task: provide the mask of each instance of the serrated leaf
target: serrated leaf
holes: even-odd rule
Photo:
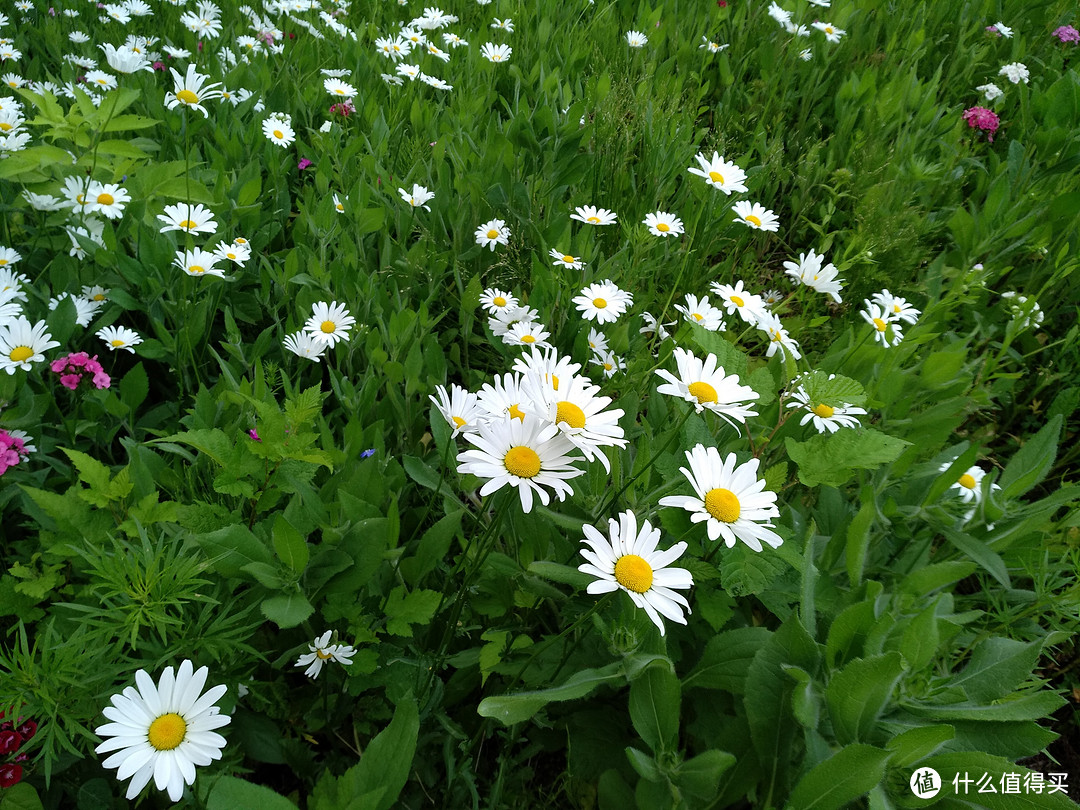
[[[740,382],[745,384],[748,371],[749,357],[725,338],[722,333],[707,330],[695,323],[690,324],[692,332],[692,338],[706,353],[715,355],[719,366],[726,375],[738,375]]]
[[[843,748],[813,768],[800,780],[791,793],[788,806],[802,810],[840,810],[875,787],[885,777],[885,767],[890,755],[888,751],[868,745],[852,744]]]
[[[819,370],[814,370],[799,377],[797,383],[807,395],[811,407],[822,404],[835,408],[849,406],[862,406],[867,399],[863,386],[855,380],[841,375],[831,375]]]
[[[434,614],[442,597],[438,591],[419,589],[406,594],[403,586],[398,586],[392,590],[386,604],[385,611],[387,618],[386,630],[391,634],[408,637],[413,635],[412,624],[426,624]]]
[[[953,674],[949,685],[961,687],[973,702],[988,702],[1008,695],[1030,677],[1043,647],[1039,642],[1026,643],[1003,637],[991,637],[980,642],[974,649],[970,660],[961,672]]]
[[[784,441],[789,457],[798,464],[800,481],[808,486],[824,485],[831,486],[841,486],[853,477],[853,469],[872,469],[897,459],[910,442],[885,434],[871,428],[843,429],[834,434],[814,436],[801,443],[789,437]]]
[[[858,742],[868,739],[879,717],[891,699],[893,689],[904,672],[902,656],[895,651],[881,655],[851,661],[839,672],[832,676],[826,689],[826,700],[837,739],[844,743]]]
[[[280,594],[266,599],[259,605],[264,616],[274,622],[282,629],[286,629],[298,626],[314,613],[314,608],[303,594],[298,593]]]
[[[302,574],[307,565],[310,554],[310,550],[303,535],[289,523],[283,515],[279,513],[275,517],[272,532],[272,540],[275,551],[279,559],[294,573],[298,575]]]
[[[685,678],[683,686],[687,689],[694,687],[723,690],[735,694],[742,694],[745,690],[747,674],[755,655],[769,640],[772,632],[763,627],[744,627],[722,632],[710,638],[698,663]]]

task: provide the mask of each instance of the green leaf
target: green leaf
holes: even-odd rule
[[[972,701],[983,703],[1007,696],[1030,677],[1043,647],[1039,642],[1026,643],[1002,637],[992,637],[982,641],[975,647],[970,660],[963,670],[951,677],[950,686],[961,686]]]
[[[815,370],[800,376],[797,382],[807,395],[811,407],[822,404],[835,408],[850,406],[862,406],[867,399],[863,386],[853,379],[839,375],[831,375],[819,370]]]
[[[768,641],[772,633],[764,627],[744,627],[722,632],[710,638],[699,662],[686,677],[683,683],[684,688],[720,689],[735,694],[745,693],[747,674],[755,655]]]
[[[236,810],[236,808],[259,808],[259,810],[297,810],[296,805],[270,788],[227,775],[222,775],[217,778],[207,800],[207,810]]]
[[[853,477],[853,469],[872,469],[895,460],[910,442],[887,435],[871,428],[839,430],[836,434],[814,436],[804,442],[799,442],[789,437],[784,441],[789,457],[798,464],[800,481],[808,486],[824,485],[841,486]]]
[[[602,668],[581,670],[570,677],[561,685],[547,689],[485,698],[480,703],[477,710],[481,716],[497,719],[507,726],[528,720],[550,702],[558,702],[578,699],[589,694],[600,685],[624,680],[623,662],[614,662]]]
[[[19,782],[11,787],[0,790],[0,810],[43,810],[43,805],[35,788],[26,782]]]
[[[679,679],[668,670],[651,666],[630,684],[629,709],[632,723],[641,738],[658,754],[672,749],[678,737],[681,691]]]
[[[898,648],[910,670],[919,671],[930,664],[936,654],[940,639],[938,628],[937,610],[939,597],[908,621],[901,634]]]
[[[853,744],[847,746],[813,768],[802,778],[792,791],[787,807],[800,810],[839,810],[871,790],[884,778],[889,752],[869,745]]]
[[[395,805],[410,773],[416,748],[419,729],[419,718],[416,703],[410,694],[396,706],[393,718],[388,726],[371,740],[357,765],[350,769],[341,778],[341,786],[348,789],[348,799],[358,796],[378,791],[379,799],[360,805],[365,810],[387,810]]]
[[[1063,422],[1063,415],[1057,414],[1018,450],[1006,466],[999,481],[1002,499],[1019,497],[1041,482],[1052,466],[1056,457],[1059,437]]]
[[[302,593],[279,594],[261,602],[260,608],[264,616],[274,622],[282,629],[286,629],[298,626],[314,613],[314,608]]]
[[[579,590],[586,588],[596,578],[583,572],[574,567],[546,561],[536,561],[528,565],[527,572],[554,582],[570,585]]]
[[[955,736],[954,728],[949,725],[931,725],[914,728],[896,735],[886,744],[886,748],[892,752],[890,766],[903,768],[913,765],[928,756]]]
[[[227,577],[239,577],[243,575],[242,566],[252,562],[270,563],[273,558],[268,548],[243,525],[234,524],[212,532],[192,535],[209,558],[214,570]]]
[[[377,232],[382,229],[385,217],[385,210],[380,207],[375,208],[365,208],[356,212],[356,220],[355,229],[360,234]]]
[[[306,567],[309,559],[310,550],[303,535],[285,519],[284,515],[279,513],[275,517],[272,532],[272,540],[275,551],[279,559],[292,571],[298,575],[302,574]]]
[[[1004,562],[1000,556],[989,547],[987,543],[968,534],[943,527],[942,530],[948,540],[962,552],[978,563],[1006,589],[1011,589],[1012,586],[1008,572]]]
[[[1046,691],[1019,696],[1014,699],[1005,700],[989,705],[981,705],[973,703],[934,704],[910,701],[900,704],[907,710],[917,715],[935,720],[950,721],[955,720],[1015,721],[1038,720],[1049,716],[1067,702],[1059,695]]]
[[[412,480],[424,487],[433,491],[437,491],[440,485],[440,477],[437,472],[418,458],[405,454],[402,458],[402,463],[406,472]]]
[[[711,801],[717,792],[720,780],[724,773],[737,763],[734,754],[714,749],[705,752],[684,762],[678,769],[675,780],[682,791],[704,803]]]
[[[899,653],[891,652],[882,655],[850,661],[842,670],[831,677],[826,692],[826,700],[837,738],[842,744],[867,740],[872,733],[877,721],[890,699],[894,688],[904,671],[902,658]]]
[[[413,635],[412,624],[426,624],[434,614],[439,604],[441,596],[439,591],[420,589],[405,594],[404,586],[397,586],[391,592],[386,604],[385,610],[387,617],[386,629],[391,634],[408,637]]]
[[[455,537],[460,534],[464,511],[460,510],[446,515],[429,528],[420,539],[415,555],[401,561],[401,572],[408,584],[415,585],[427,574],[433,570],[446,555]]]
[[[918,569],[905,577],[900,583],[899,588],[902,592],[917,596],[925,596],[934,591],[952,584],[972,574],[978,567],[975,563],[958,560],[932,564]]]
[[[146,399],[149,389],[147,374],[142,363],[138,361],[124,376],[120,383],[119,389],[120,399],[129,409],[134,410]]]
[[[846,535],[845,558],[848,577],[852,587],[861,584],[866,556],[870,541],[870,530],[877,515],[877,508],[872,487],[864,488],[861,507],[849,524]],[[871,490],[867,494],[866,489]]]
[[[730,341],[725,338],[722,333],[709,331],[697,324],[690,324],[692,332],[692,339],[707,353],[715,355],[719,365],[726,375],[738,375],[741,382],[745,384],[748,371],[748,356],[740,350]]]

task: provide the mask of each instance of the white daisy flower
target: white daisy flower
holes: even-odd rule
[[[554,248],[549,251],[549,256],[554,259],[553,265],[558,266],[562,266],[578,270],[582,270],[586,264],[579,257],[575,257],[569,254],[565,254]]]
[[[711,292],[718,297],[728,314],[738,313],[739,317],[746,323],[755,325],[766,311],[764,300],[759,296],[750,292],[744,288],[742,280],[737,280],[735,285],[714,283],[710,285]]]
[[[616,372],[625,371],[627,366],[625,360],[615,355],[614,353],[605,351],[599,351],[593,353],[590,364],[599,366],[602,368],[605,378],[612,378]]]
[[[528,414],[535,416],[539,413],[523,389],[523,379],[521,374],[506,373],[502,375],[495,375],[492,383],[484,383],[477,395],[478,404],[491,418],[497,420],[504,417],[521,420]],[[489,419],[481,421],[492,421]]]
[[[734,192],[746,193],[748,190],[744,183],[746,176],[745,172],[735,164],[727,161],[715,151],[711,160],[707,159],[704,154],[698,153],[695,157],[701,168],[689,167],[687,171],[705,179],[708,184],[728,195]]]
[[[106,343],[110,351],[125,350],[134,355],[134,346],[143,342],[142,337],[132,329],[120,326],[110,326],[97,331],[97,336]]]
[[[554,347],[534,347],[515,359],[511,370],[527,375],[532,375],[553,391],[557,392],[580,372],[582,364],[574,363],[569,356],[560,356]]]
[[[913,307],[905,298],[894,296],[886,289],[871,296],[871,301],[876,304],[888,315],[888,319],[892,321],[900,320],[912,325],[916,323],[921,312]]]
[[[841,37],[847,32],[828,23],[817,21],[812,23],[812,27],[823,32],[827,40],[834,43],[839,42]]]
[[[821,403],[812,403],[803,387],[799,387],[790,393],[794,401],[787,403],[787,408],[804,408],[807,412],[800,421],[801,426],[812,421],[816,430],[820,433],[834,433],[843,428],[855,428],[861,424],[855,415],[868,413],[865,409],[845,404],[841,406],[834,407]]]
[[[587,320],[596,320],[599,324],[611,323],[615,322],[633,302],[632,294],[622,290],[607,279],[587,286],[572,300],[576,307]]]
[[[477,243],[482,247],[489,247],[493,253],[498,244],[504,245],[508,244],[510,233],[509,229],[504,221],[500,219],[493,219],[479,226],[476,230],[474,235]]]
[[[443,385],[436,386],[436,396],[429,396],[429,398],[453,429],[452,437],[456,437],[463,432],[477,429],[480,423],[487,420],[487,414],[479,404],[477,395],[459,386],[451,384],[449,394]]]
[[[215,256],[222,260],[230,261],[242,267],[250,257],[251,253],[250,247],[245,243],[238,244],[237,242],[230,243],[221,240],[214,249]]]
[[[584,470],[573,466],[575,446],[560,433],[545,440],[539,438],[546,425],[535,416],[527,415],[520,420],[506,417],[482,426],[476,431],[463,434],[466,440],[477,448],[462,452],[457,459],[459,473],[476,475],[487,480],[479,492],[482,497],[509,485],[517,488],[523,511],[528,514],[532,509],[534,494],[546,507],[550,502],[549,487],[561,501],[574,490],[566,481],[583,474]]]
[[[585,535],[583,542],[590,548],[580,552],[588,562],[578,567],[580,571],[598,578],[587,586],[587,593],[600,594],[622,589],[628,594],[636,606],[644,610],[663,636],[666,628],[661,617],[683,625],[687,624],[683,611],[691,612],[687,599],[672,589],[687,589],[693,586],[692,575],[684,569],[667,567],[682,556],[688,544],[680,541],[665,551],[657,550],[661,532],[645,519],[638,530],[636,516],[629,509],[619,516],[619,520],[609,519],[609,537],[605,538],[599,531],[587,524],[582,527]]]
[[[698,413],[707,409],[734,425],[745,422],[747,417],[758,415],[749,404],[760,397],[752,388],[739,384],[739,375],[727,375],[719,365],[716,356],[710,353],[703,361],[690,352],[676,347],[674,354],[678,372],[677,377],[665,369],[657,369],[655,373],[667,382],[657,387],[657,392],[677,397],[692,403]]]
[[[271,116],[265,119],[262,123],[262,129],[266,138],[276,145],[282,148],[286,148],[295,141],[295,132],[290,123],[282,119]]]
[[[626,38],[628,45],[632,48],[641,48],[648,43],[648,38],[644,33],[633,30],[626,32]]]
[[[687,293],[684,305],[675,304],[675,309],[683,314],[685,320],[698,324],[708,331],[726,331],[724,320],[724,311],[710,304],[708,296],[698,297]]]
[[[351,658],[356,652],[353,646],[341,644],[329,644],[332,633],[329,630],[309,644],[309,653],[301,655],[296,662],[295,666],[307,668],[303,674],[313,679],[317,678],[326,662],[332,660],[343,665],[350,665],[352,662]]]
[[[684,233],[684,226],[681,219],[667,212],[659,211],[653,213],[647,214],[643,222],[652,234],[663,237],[674,236]]]
[[[224,277],[224,270],[216,266],[219,259],[218,255],[212,252],[203,250],[198,247],[190,251],[186,250],[177,251],[172,265],[190,276],[203,277],[210,275]]]
[[[571,214],[569,218],[593,225],[610,225],[615,223],[617,219],[617,214],[607,209],[600,208],[596,208],[592,206],[575,207],[575,213]]]
[[[337,78],[332,77],[324,79],[324,88],[329,95],[339,98],[354,98],[357,94],[357,89],[352,85]]]
[[[790,353],[795,360],[801,359],[798,341],[793,339],[778,317],[770,312],[766,312],[761,315],[756,325],[761,330],[765,332],[770,342],[766,352],[767,357],[773,356],[778,350],[781,354],[781,358],[785,358]]]
[[[532,321],[517,321],[511,325],[501,337],[505,344],[526,347],[532,346],[543,347],[551,346],[547,339],[551,336],[542,324]]]
[[[171,110],[179,106],[198,110],[207,118],[209,113],[202,104],[206,101],[220,96],[219,86],[220,82],[205,84],[210,76],[197,73],[195,64],[189,64],[185,75],[181,76],[174,68],[169,68],[174,80],[174,90],[166,94],[165,99],[166,106]]]
[[[837,304],[842,301],[840,294],[843,288],[843,279],[837,278],[838,270],[831,262],[823,266],[824,256],[816,254],[812,248],[808,254],[800,254],[798,263],[788,261],[783,263],[787,273],[802,283],[820,293],[829,295]]]
[[[54,311],[64,299],[70,299],[75,306],[76,322],[78,326],[84,327],[88,326],[90,322],[100,309],[102,305],[81,296],[75,296],[66,292],[49,300],[48,307],[49,311]]]
[[[131,198],[128,192],[117,184],[107,184],[91,181],[88,188],[86,197],[87,204],[85,209],[87,213],[99,213],[110,219],[117,219],[122,216],[125,204],[130,202]]]
[[[108,299],[109,289],[94,284],[94,286],[83,286],[81,290],[81,296],[100,305],[105,303]]]
[[[766,209],[759,203],[740,200],[731,208],[737,215],[737,221],[754,229],[774,232],[779,230],[779,218],[770,210]]]
[[[762,300],[766,306],[771,307],[779,303],[784,299],[784,295],[779,290],[771,289],[762,294]]]
[[[297,356],[308,358],[314,362],[320,362],[323,355],[330,344],[317,338],[305,331],[298,331],[284,338],[283,347]]]
[[[508,61],[512,52],[512,47],[505,45],[496,45],[493,43],[485,43],[481,48],[481,56],[491,62],[496,63],[502,63]]]
[[[754,458],[739,466],[734,452],[722,460],[716,448],[699,444],[685,453],[689,468],[679,468],[692,485],[697,496],[668,496],[660,499],[660,505],[685,509],[690,512],[692,523],[707,522],[708,539],[715,541],[722,537],[729,548],[733,547],[739,539],[756,552],[762,551],[762,541],[774,548],[782,544],[782,538],[770,528],[774,525],[768,520],[780,516],[776,504],[777,494],[765,489],[766,480],[756,478],[760,459]]]
[[[325,302],[318,302],[313,306],[312,315],[304,325],[304,331],[313,336],[316,340],[324,342],[331,348],[339,341],[349,341],[349,332],[355,323],[355,319],[345,305],[334,301],[329,304]]]
[[[429,212],[431,209],[426,203],[433,199],[435,194],[424,187],[414,183],[411,193],[402,188],[398,188],[398,191],[404,201],[414,207],[422,207]]]
[[[496,288],[489,288],[483,292],[480,298],[480,305],[491,315],[504,311],[516,309],[518,306],[518,300],[512,293],[500,290]]]
[[[43,362],[45,358],[43,352],[59,346],[59,342],[53,340],[44,320],[33,324],[21,314],[0,326],[0,367],[10,375],[20,368],[27,371],[31,370],[33,363]]]
[[[606,336],[601,332],[595,328],[591,328],[588,335],[587,340],[590,350],[593,352],[601,353],[609,351],[609,348]]]
[[[535,323],[539,321],[539,314],[538,310],[525,306],[509,306],[491,315],[488,320],[488,324],[492,331],[494,336],[502,338],[516,323]]]
[[[872,304],[869,300],[864,300],[865,310],[861,310],[860,314],[875,330],[874,334],[875,340],[879,341],[883,346],[888,347],[898,345],[902,340],[902,330],[898,322],[889,320],[889,314],[876,304]]]
[[[971,503],[978,504],[982,501],[982,481],[987,473],[980,467],[976,465],[969,468],[955,483],[950,486],[950,490],[954,490],[965,504]],[[946,471],[952,462],[945,462],[938,469],[942,472]],[[999,485],[993,484],[992,489],[1000,489]],[[970,519],[970,513],[966,519]]]
[[[671,326],[675,326],[675,322],[671,322],[666,324],[660,324],[655,317],[650,312],[641,313],[646,325],[639,329],[639,334],[649,335],[656,333],[661,341],[669,338],[670,334],[665,327]]]
[[[103,709],[103,713],[111,722],[95,729],[95,733],[106,739],[94,749],[99,754],[115,752],[101,763],[106,769],[117,768],[117,779],[132,777],[125,796],[129,801],[134,799],[153,778],[156,788],[167,792],[171,801],[176,802],[182,798],[185,784],[192,785],[196,776],[195,766],[205,766],[220,758],[226,740],[215,731],[232,721],[214,704],[228,691],[225,685],[214,686],[203,694],[208,672],[205,666],[194,672],[192,662],[185,659],[174,676],[173,666],[166,667],[157,686],[143,669],[134,675],[138,689],[130,686],[110,698],[112,705]]]
[[[213,213],[200,204],[194,206],[184,203],[165,206],[163,214],[156,217],[166,224],[159,231],[163,233],[169,231],[183,231],[190,234],[203,233],[215,233],[217,229],[217,224],[214,220]]]
[[[702,38],[702,44],[699,45],[699,49],[705,49],[710,53],[717,53],[730,46],[727,44],[719,44],[708,39],[708,37],[703,35]]]

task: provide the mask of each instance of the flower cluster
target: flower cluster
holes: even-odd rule
[[[984,107],[977,106],[965,110],[962,117],[969,127],[988,133],[988,142],[993,142],[994,135],[999,127],[1001,121],[996,113]]]
[[[60,376],[60,384],[73,391],[77,389],[84,378],[93,384],[96,389],[110,388],[111,381],[110,377],[104,370],[97,359],[97,355],[91,358],[86,352],[76,352],[55,360],[50,365],[50,370]]]
[[[1044,315],[1039,305],[1034,299],[1014,291],[1008,291],[1001,294],[1001,298],[1008,308],[1011,316],[1018,329],[1023,330],[1041,325],[1044,319]]]
[[[303,329],[287,336],[283,344],[286,349],[294,354],[319,362],[326,349],[331,348],[341,341],[349,341],[349,333],[356,321],[344,304],[334,301],[329,303],[320,301],[313,305],[312,314],[305,323]]]
[[[1070,25],[1064,25],[1059,27],[1052,32],[1052,36],[1057,37],[1062,44],[1070,43],[1080,43],[1080,31]]]
[[[19,431],[10,431],[0,427],[0,475],[4,474],[8,469],[17,465],[20,461],[25,460],[34,448],[27,446]]]
[[[894,296],[886,289],[873,295],[871,300],[864,300],[865,310],[860,312],[865,321],[873,327],[875,340],[880,341],[884,347],[897,346],[903,339],[901,321],[913,326],[917,321],[921,311],[914,308],[905,298]]]
[[[5,720],[4,712],[0,711],[0,738],[0,757],[9,758],[4,762],[0,762],[0,788],[9,788],[21,781],[23,774],[23,764],[30,757],[26,752],[20,753],[20,748],[35,736],[38,726],[35,720],[19,717],[14,721]]]

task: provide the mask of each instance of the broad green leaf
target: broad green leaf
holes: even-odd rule
[[[440,485],[440,476],[436,471],[419,459],[413,456],[406,455],[401,459],[406,472],[412,480],[424,487],[433,491],[437,491]]]
[[[713,749],[702,753],[686,761],[678,768],[675,780],[680,789],[687,794],[703,802],[711,801],[718,790],[719,782],[725,771],[729,770],[736,762],[736,757],[729,752]]]
[[[414,586],[427,574],[432,571],[447,554],[455,537],[460,533],[464,512],[460,510],[444,516],[424,532],[419,542],[415,555],[401,561],[400,568],[407,583]]]
[[[799,442],[789,437],[784,441],[789,457],[798,464],[800,481],[808,486],[824,485],[841,486],[853,477],[853,469],[872,469],[897,459],[909,442],[880,432],[871,428],[841,430],[832,435],[817,435],[804,442]]]
[[[0,810],[43,810],[43,805],[35,788],[27,782],[20,782],[10,787],[0,789]]]
[[[949,725],[931,725],[917,727],[901,733],[892,738],[885,747],[893,753],[890,763],[893,767],[908,767],[924,759],[955,736],[954,728]]]
[[[999,481],[1002,499],[1019,497],[1041,482],[1052,466],[1056,457],[1059,437],[1064,418],[1058,413],[1017,451],[1006,466]]]
[[[656,754],[671,750],[678,736],[681,691],[679,679],[672,673],[662,668],[650,667],[632,682],[630,687],[629,706],[631,720],[636,731]]]
[[[806,393],[811,406],[824,404],[834,408],[849,406],[862,406],[867,399],[863,386],[855,380],[841,375],[831,375],[819,370],[815,370],[798,377],[798,384]]]
[[[978,563],[1006,589],[1012,589],[1012,584],[1005,563],[999,555],[989,547],[986,542],[962,532],[943,527],[942,531],[950,542],[966,555]]]
[[[264,616],[277,624],[279,628],[284,629],[295,627],[305,621],[314,612],[314,608],[302,593],[279,594],[261,602],[260,608]]]
[[[227,577],[238,577],[242,575],[242,566],[252,562],[270,563],[273,559],[270,550],[243,525],[235,524],[212,532],[192,535],[209,559],[214,569],[219,573]]]
[[[279,559],[292,571],[297,575],[302,574],[307,565],[310,554],[310,550],[303,535],[287,521],[283,514],[278,513],[275,517],[272,530],[272,540],[275,551]]]
[[[890,700],[894,688],[904,671],[903,661],[899,653],[891,652],[885,654],[851,661],[842,670],[831,677],[826,692],[826,700],[837,738],[844,743],[864,741],[870,738],[878,719]]]
[[[138,361],[124,376],[120,383],[119,390],[121,400],[128,408],[135,410],[146,399],[149,389],[148,377],[143,364]]]
[[[388,726],[371,740],[361,757],[360,762],[343,775],[341,782],[350,789],[350,798],[378,790],[382,792],[377,800],[361,806],[366,810],[387,810],[394,806],[409,776],[416,748],[419,729],[419,717],[416,704],[411,695],[396,705],[393,719]]]
[[[297,810],[296,805],[284,797],[265,786],[227,775],[221,775],[216,780],[207,800],[207,810],[236,810],[236,808],[259,808],[259,810]]]
[[[864,744],[853,744],[847,746],[813,768],[802,778],[792,791],[787,807],[796,810],[840,810],[875,787],[884,778],[886,763],[890,755],[888,751]]]
[[[387,622],[386,629],[391,634],[408,637],[413,635],[412,624],[426,624],[435,613],[441,598],[439,591],[420,589],[414,590],[406,594],[403,586],[397,586],[391,592],[385,607]]]
[[[934,591],[952,584],[972,574],[978,567],[975,563],[959,560],[933,564],[920,568],[908,575],[900,582],[899,589],[904,592],[916,596],[925,596]]]
[[[910,701],[900,704],[907,710],[917,715],[939,721],[965,720],[1012,721],[1038,720],[1049,716],[1066,703],[1064,698],[1051,692],[1044,691],[1029,694],[987,705],[971,703],[936,704]]]
[[[938,628],[937,608],[939,597],[908,621],[901,632],[897,648],[904,658],[910,670],[919,671],[928,666],[935,656],[940,640]]]
[[[1041,652],[1042,645],[1038,642],[1027,643],[1003,637],[991,637],[980,642],[974,649],[970,660],[962,671],[953,675],[950,680],[950,686],[960,686],[973,702],[985,703],[1008,695],[1030,677]]]
[[[476,709],[481,716],[497,719],[504,724],[509,726],[529,719],[549,703],[577,699],[585,696],[604,683],[622,682],[625,676],[622,662],[614,662],[602,668],[581,670],[570,677],[561,685],[547,689],[485,698]]]
[[[684,679],[683,687],[688,689],[693,687],[722,690],[735,694],[745,693],[747,674],[756,653],[770,638],[772,632],[763,627],[745,627],[722,632],[710,638],[698,663]]]

